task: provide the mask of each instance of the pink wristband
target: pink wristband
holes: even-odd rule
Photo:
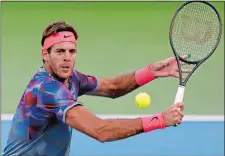
[[[142,124],[144,132],[147,132],[152,131],[156,129],[164,129],[166,126],[166,124],[163,117],[162,113],[158,113],[160,114],[155,114],[150,117],[143,117],[142,120]]]
[[[135,76],[136,81],[138,85],[142,86],[155,79],[157,78],[153,75],[151,65],[149,65],[145,67],[136,71]]]

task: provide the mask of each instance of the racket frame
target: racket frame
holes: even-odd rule
[[[172,19],[170,26],[169,36],[170,42],[171,47],[177,62],[179,73],[179,85],[177,90],[175,99],[174,104],[179,103],[177,102],[182,102],[184,97],[185,87],[187,82],[191,76],[199,66],[209,58],[214,52],[218,46],[222,35],[222,21],[220,16],[217,10],[213,5],[208,2],[204,1],[199,1],[193,0],[195,1],[188,1],[181,5],[176,11]],[[197,2],[204,3],[209,6],[214,10],[217,15],[220,25],[219,29],[221,30],[217,39],[217,43],[216,44],[210,53],[204,58],[200,60],[196,61],[191,61],[184,59],[180,56],[177,53],[173,45],[172,36],[172,32],[174,24],[174,21],[178,14],[181,9],[190,3],[194,3],[192,2]],[[191,72],[188,74],[184,81],[182,81],[182,71],[180,63],[179,63],[180,61],[185,62],[185,63],[195,65]],[[175,126],[175,127],[179,125],[177,124],[173,125]]]
[[[196,69],[212,55],[215,51],[219,44],[222,34],[222,21],[220,16],[217,10],[213,5],[208,2],[204,1],[199,1],[193,0],[195,1],[188,1],[181,5],[176,11],[173,17],[170,25],[169,38],[171,47],[177,62],[178,67],[179,71],[179,86],[186,86],[186,84],[189,79]],[[173,45],[172,36],[172,32],[174,24],[174,21],[178,14],[181,9],[190,3],[194,3],[195,2],[203,3],[211,7],[215,12],[218,18],[220,25],[220,31],[219,35],[217,39],[217,43],[216,44],[210,53],[204,58],[200,60],[196,61],[191,61],[184,59],[180,56],[177,53]],[[181,66],[179,62],[179,61],[186,62],[184,63],[195,65],[195,66],[192,70],[187,76],[184,81],[182,81],[182,77]]]

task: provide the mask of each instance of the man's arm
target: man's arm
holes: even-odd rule
[[[86,95],[93,95],[107,97],[113,98],[117,98],[126,94],[138,88],[139,86],[136,81],[135,76],[135,72],[131,72],[133,73],[128,73],[120,75],[117,76],[113,78],[109,78],[99,79],[98,85],[96,89],[94,91],[86,93],[88,94]]]
[[[173,76],[171,77],[179,78],[178,69],[175,57],[171,57],[161,61],[148,65],[145,67],[137,70],[137,71],[125,74],[120,75],[113,78],[107,78],[101,79],[99,80],[97,88],[93,91],[87,93],[85,94],[92,95],[103,96],[105,97],[116,98],[124,95],[130,92],[131,92],[139,87],[144,85],[159,77],[164,77]],[[183,74],[184,73],[188,73],[192,71],[188,69],[182,69]],[[186,63],[181,62],[181,65],[184,65]]]
[[[104,142],[117,140],[129,137],[140,133],[143,132],[142,123],[141,118],[129,119],[106,119],[104,120],[99,118],[91,113],[86,109],[82,106],[76,106],[72,108],[66,113],[66,123],[79,131],[84,133],[93,138],[101,142]]]
[[[153,115],[150,117],[139,118],[129,119],[102,119],[97,117],[90,112],[82,106],[78,105],[68,110],[65,115],[65,123],[66,123],[75,129],[101,142],[105,142],[123,139],[132,136],[139,134],[143,132],[147,132],[158,129],[162,129],[169,126],[181,123],[183,116],[182,109],[183,111],[183,104],[179,104],[175,105],[173,104],[165,111],[159,115]]]

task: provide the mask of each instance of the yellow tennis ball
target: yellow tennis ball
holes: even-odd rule
[[[151,102],[151,96],[150,98],[149,94],[145,93],[141,93],[137,94],[135,98],[136,104],[139,108],[145,108],[149,106]]]

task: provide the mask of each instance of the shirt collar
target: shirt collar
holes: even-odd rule
[[[55,79],[43,66],[39,68],[38,71],[39,74],[42,75],[50,76],[51,78]],[[74,72],[73,71],[69,79],[69,83],[71,83],[72,77],[74,76]]]

